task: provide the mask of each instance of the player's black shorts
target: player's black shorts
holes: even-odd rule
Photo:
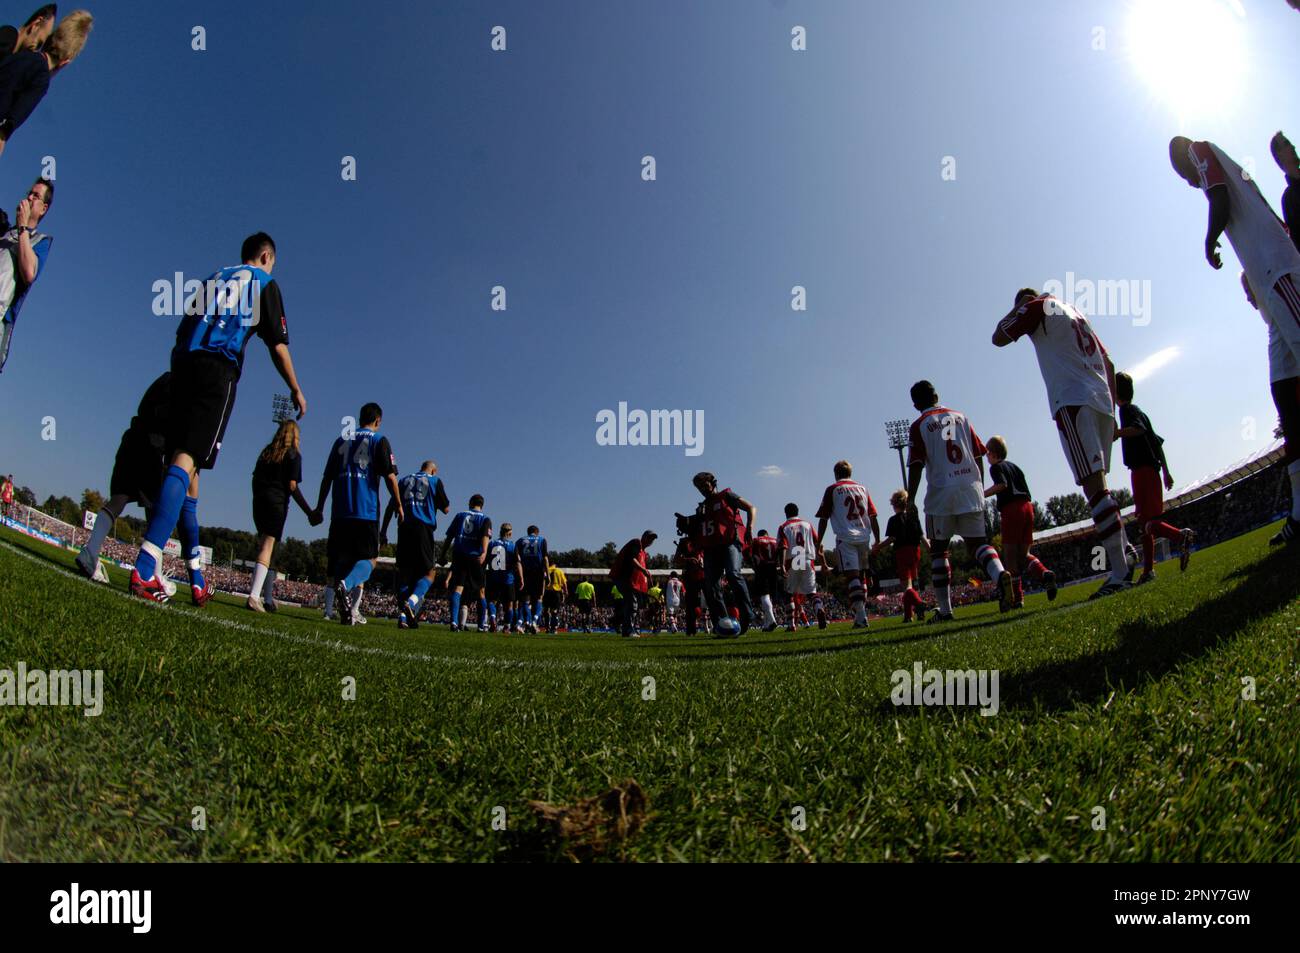
[[[169,423],[167,440],[170,451],[187,453],[195,460],[198,470],[214,468],[236,398],[238,371],[234,364],[221,358],[199,355],[175,359],[172,366],[172,380],[167,416]]]
[[[753,579],[753,588],[758,599],[764,596],[777,596],[781,593],[778,584],[778,575],[776,563],[761,563],[756,566]]]
[[[165,469],[164,454],[150,442],[148,437],[129,430],[123,434],[117,453],[110,481],[110,496],[124,496],[149,511],[157,499]]]
[[[505,603],[513,603],[516,599],[517,588],[512,577],[502,574],[498,575],[488,574],[486,586],[486,597],[490,602]]]
[[[266,496],[255,496],[253,500],[253,518],[255,529],[259,536],[269,536],[277,541],[281,540],[288,512],[288,500],[282,497]]]
[[[452,573],[451,584],[452,588],[461,587],[476,594],[486,587],[486,568],[477,556],[465,554],[453,550],[452,561]]]
[[[339,518],[331,520],[327,543],[327,560],[332,575],[337,579],[346,575],[358,561],[377,558],[379,550],[379,526],[376,520]]]
[[[546,581],[546,574],[542,567],[531,568],[525,565],[524,570],[524,590],[528,599],[534,602],[542,599]]]
[[[426,575],[437,563],[437,550],[433,527],[429,524],[408,514],[406,518],[398,527],[396,558],[399,579],[403,585],[411,586]]]
[[[589,614],[592,610],[592,601],[588,599],[578,599],[576,603],[579,611],[584,616]]]
[[[559,609],[562,603],[562,593],[556,590],[546,589],[544,593],[543,600],[544,608],[553,610]]]

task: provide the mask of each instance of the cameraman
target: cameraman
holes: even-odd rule
[[[742,575],[744,553],[756,515],[756,507],[728,489],[718,490],[716,477],[710,472],[699,472],[693,479],[693,484],[704,498],[697,511],[703,521],[702,539],[705,582],[704,591],[717,637],[737,637],[747,632],[753,618],[748,590]],[[739,631],[731,630],[731,619],[723,597],[721,581],[724,576],[729,580],[734,603],[740,614]]]

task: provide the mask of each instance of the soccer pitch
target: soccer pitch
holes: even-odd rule
[[[257,617],[226,596],[197,611],[184,600],[162,608],[126,598],[122,572],[109,590],[71,574],[71,555],[5,530],[0,547],[0,669],[103,669],[103,713],[89,718],[78,708],[0,706],[0,860],[100,861],[223,860],[510,860],[578,858],[625,860],[1295,861],[1300,858],[1300,706],[1297,670],[1296,552],[1268,550],[1268,528],[1197,553],[1186,575],[1165,563],[1155,584],[1089,605],[1090,586],[1069,587],[1054,604],[1034,595],[1020,614],[1000,616],[995,605],[960,609],[957,622],[936,626],[873,623],[870,631],[755,632],[735,641],[662,635],[629,642],[612,635],[487,635],[427,626],[408,634],[387,619],[349,630],[304,610]],[[998,713],[985,718],[976,707],[897,707],[890,702],[892,674],[925,667],[998,672]],[[598,805],[561,827],[532,802],[572,806],[635,780],[620,825],[606,824]]]

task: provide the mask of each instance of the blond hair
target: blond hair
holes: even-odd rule
[[[892,494],[890,500],[893,506],[901,508],[906,508],[909,500],[909,495],[906,489],[899,489]]]
[[[56,68],[74,60],[81,52],[93,25],[93,16],[87,10],[75,10],[64,17],[53,31],[46,43],[44,52],[53,60]]]
[[[298,452],[300,444],[300,432],[297,422],[291,419],[287,419],[281,422],[273,439],[264,449],[259,457],[260,461],[272,464],[279,464],[292,452]]]
[[[1008,452],[1006,443],[1003,437],[999,435],[995,435],[986,441],[986,448],[990,453],[995,454],[1003,460],[1007,459]]]

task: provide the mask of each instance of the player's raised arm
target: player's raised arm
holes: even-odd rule
[[[1014,343],[1015,339],[1007,332],[1006,327],[1015,320],[1018,307],[1013,307],[1003,318],[999,320],[992,336],[992,344],[996,347],[1004,347],[1010,344]]]

